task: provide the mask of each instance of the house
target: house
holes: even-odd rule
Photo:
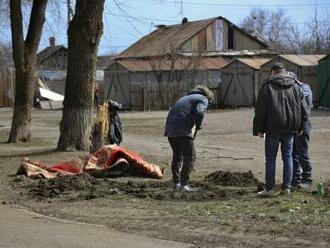
[[[158,25],[156,30],[145,36],[121,53],[118,57],[119,59],[128,58],[142,58],[160,56],[172,53],[173,49],[178,52],[199,51],[215,51],[220,52],[231,51],[248,50],[271,49],[270,45],[251,35],[222,16],[204,20],[194,21],[188,21],[184,19],[181,24],[172,25],[168,26],[164,25]]]
[[[222,106],[238,107],[243,106],[254,106],[257,98],[258,93],[258,89],[260,68],[263,64],[267,63],[270,59],[266,58],[237,58],[227,65],[222,68],[221,76],[220,95],[220,102]]]
[[[97,70],[104,70],[113,62],[116,57],[115,53],[114,55],[106,55],[98,56],[97,59]]]
[[[277,62],[283,63],[288,71],[292,71],[297,75],[299,80],[310,84],[313,94],[313,103],[316,107],[318,104],[318,90],[317,75],[317,71],[319,60],[325,57],[325,55],[309,55],[287,54],[282,54],[275,57],[266,63],[261,66],[260,71],[260,83],[258,89],[269,75],[270,70],[272,65]]]
[[[65,85],[67,66],[68,54],[68,50],[65,46],[61,45],[55,45],[55,37],[49,37],[49,46],[44,49],[37,54],[37,65],[40,77],[48,88],[60,94],[64,94],[65,90]],[[114,59],[116,55],[108,55],[104,56],[97,56],[97,62],[95,79],[98,84],[104,84],[104,71],[111,63]]]
[[[220,69],[228,63],[224,58],[200,58],[196,60],[181,57],[174,61],[162,59],[148,60],[117,60],[110,65],[106,71],[106,81],[111,83],[105,85],[104,91],[105,93],[105,99],[111,99],[120,102],[126,109],[135,110],[152,110],[167,109],[181,96],[191,89],[197,84],[202,84],[207,86],[216,91],[215,94],[216,99],[215,104],[217,104],[218,95],[217,91],[220,81]]]
[[[143,37],[117,56],[115,60],[105,71],[105,79],[109,84],[107,97],[116,98],[129,108],[140,110],[166,109],[173,104],[175,100],[197,84],[201,83],[213,88],[217,99],[216,106],[220,104],[220,98],[219,85],[221,81],[221,69],[236,57],[250,57],[257,54],[261,56],[273,56],[271,54],[278,54],[268,43],[255,36],[251,35],[222,16],[213,18],[191,22],[184,18],[180,24],[172,25],[158,25],[156,30]],[[122,93],[114,93],[115,88]],[[146,104],[146,99],[153,99]],[[196,66],[185,66],[192,63]]]
[[[37,65],[39,70],[45,69],[50,70],[66,70],[67,66],[67,60],[68,52],[67,48],[62,45],[55,45],[55,37],[50,37],[49,40],[49,46],[44,49],[37,54]]]

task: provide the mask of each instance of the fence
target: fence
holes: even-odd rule
[[[0,67],[0,107],[12,106],[14,102],[14,69],[6,67]]]

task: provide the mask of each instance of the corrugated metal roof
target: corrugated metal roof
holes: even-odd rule
[[[200,70],[214,70],[222,68],[228,64],[227,60],[220,58],[201,58],[195,61],[189,59],[183,58],[185,59],[177,59],[172,67],[172,61],[168,60],[118,60],[114,62],[119,64],[124,67],[129,71],[133,72],[154,71],[158,70],[163,71],[170,71],[171,69],[178,70],[186,70],[198,68]]]
[[[119,57],[135,57],[156,56],[163,55],[171,52],[171,49],[175,48],[179,48],[184,42],[215,21],[218,18],[212,18],[204,20],[188,22],[184,24],[181,24],[166,26],[159,28],[148,35],[145,36],[139,40],[120,54]]]
[[[240,61],[241,63],[245,64],[254,69],[260,70],[260,66],[261,66],[271,60],[272,59],[262,58],[237,58],[236,60]]]
[[[105,69],[111,64],[115,57],[115,55],[106,55],[104,56],[98,56],[97,59],[97,68],[100,69]]]
[[[165,54],[169,54],[173,48],[178,49],[187,41],[218,19],[221,19],[227,22],[235,29],[254,40],[266,48],[270,45],[253,36],[240,28],[225,18],[220,16],[218,17],[196,21],[190,21],[183,24],[179,24],[159,27],[158,29],[147,35],[142,38],[128,48],[124,51],[118,56],[120,58],[137,57],[160,56]]]
[[[278,55],[282,58],[297,65],[302,66],[317,66],[319,60],[326,56],[327,55],[304,55],[288,54],[284,54],[282,55]]]

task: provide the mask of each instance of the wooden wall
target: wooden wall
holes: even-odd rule
[[[0,107],[12,106],[14,102],[14,82],[15,78],[14,73],[14,69],[5,67],[0,67]]]
[[[58,69],[66,69],[67,67],[67,58],[68,52],[64,48],[57,51],[57,52],[49,56],[46,60],[39,64],[39,68]]]
[[[316,107],[318,103],[318,95],[317,74],[317,66],[300,66],[295,64],[280,57],[277,57],[262,66],[261,69],[259,84],[259,88],[269,75],[270,70],[272,65],[277,62],[279,62],[283,63],[286,67],[287,71],[291,71],[295,73],[298,77],[298,80],[310,84],[313,94],[313,103]]]
[[[222,69],[220,91],[220,97],[221,105],[224,106],[236,107],[245,106],[252,106],[255,104],[256,96],[256,92],[255,90],[258,71],[253,69],[246,65],[238,61],[234,61],[234,62]]]
[[[228,51],[228,29],[229,25],[233,25],[228,22],[222,19],[218,19],[187,41],[181,48],[183,50],[187,50],[200,51],[204,50],[213,51],[217,50],[222,51]],[[234,34],[234,46],[233,50],[254,49],[263,49],[264,47],[259,43],[255,40],[233,26]]]
[[[106,72],[104,88],[105,93],[110,91],[110,98],[123,104],[126,109],[139,111],[169,109],[177,99],[184,95],[198,84],[206,85],[217,93],[218,86],[221,80],[221,75],[219,70],[204,70],[199,72],[193,80],[189,79],[189,75],[184,77],[183,81],[179,82],[175,81],[170,83],[165,79],[169,79],[169,72],[163,71],[163,77],[164,79],[161,84],[157,81],[153,72],[129,72],[124,68],[120,68],[120,66],[111,66]]]

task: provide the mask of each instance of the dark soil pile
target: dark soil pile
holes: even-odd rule
[[[53,197],[60,194],[60,193],[72,190],[79,191],[86,191],[91,189],[96,182],[94,178],[87,174],[82,174],[74,176],[63,176],[48,180],[44,179],[39,180],[37,184],[32,185],[31,191],[35,196],[48,197]]]
[[[137,179],[133,178],[132,180],[114,179],[103,179],[95,178],[87,174],[79,174],[81,175],[59,177],[49,180],[41,179],[37,182],[28,180],[24,180],[25,184],[23,188],[27,188],[31,195],[40,199],[59,197],[63,199],[78,200],[82,199],[86,200],[114,195],[125,195],[140,198],[146,198],[158,200],[195,201],[221,199],[227,196],[226,192],[211,186],[204,182],[192,182],[192,186],[198,188],[198,192],[191,193],[187,192],[181,192],[177,193],[172,190],[172,181],[167,181]]]
[[[243,173],[235,172],[216,171],[206,176],[204,181],[191,181],[191,185],[199,190],[193,193],[187,192],[173,192],[172,187],[172,182],[152,179],[132,178],[121,178],[115,179],[111,178],[96,178],[88,174],[83,174],[71,176],[63,176],[48,180],[41,179],[32,183],[28,180],[24,180],[25,186],[34,197],[41,198],[51,198],[60,196],[63,200],[67,199],[74,200],[84,199],[86,200],[119,194],[140,198],[146,198],[158,200],[173,200],[194,201],[222,199],[225,197],[234,197],[247,194],[249,192],[241,189],[228,191],[218,187],[222,186],[253,187],[259,184],[251,171]]]
[[[252,186],[256,186],[260,184],[251,171],[246,172],[242,173],[238,172],[218,171],[217,171],[210,174],[205,177],[205,181],[216,185],[227,186],[247,187]]]

